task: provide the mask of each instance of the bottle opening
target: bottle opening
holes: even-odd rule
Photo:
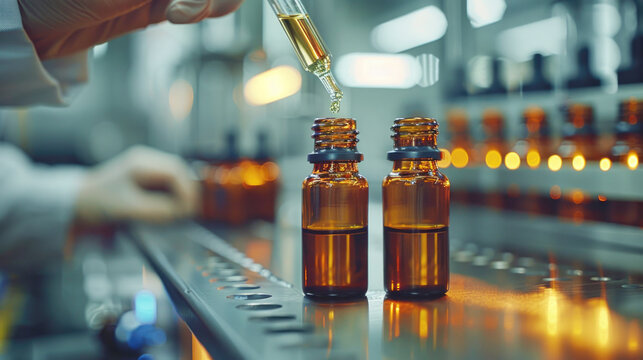
[[[314,121],[314,125],[312,126],[314,143],[314,151],[308,155],[308,161],[312,163],[328,161],[363,161],[363,155],[357,151],[357,134],[359,133],[356,128],[356,120],[349,118],[319,118]]]
[[[438,124],[437,120],[431,118],[416,117],[412,118],[399,118],[395,120],[391,129],[393,133],[392,137],[394,141],[394,150],[388,152],[387,156],[388,160],[421,159],[441,160],[442,154],[436,145],[438,130]]]

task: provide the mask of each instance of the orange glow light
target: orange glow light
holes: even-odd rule
[[[486,153],[485,160],[486,164],[489,168],[494,169],[498,168],[502,163],[502,157],[499,151],[495,150],[491,150]]]
[[[515,152],[510,152],[506,154],[504,162],[507,169],[511,170],[515,170],[519,168],[520,166],[520,159],[519,155]]]
[[[638,167],[639,161],[637,154],[633,152],[630,152],[627,157],[626,161],[627,165],[630,170],[634,170]]]
[[[586,164],[586,161],[583,155],[579,154],[578,154],[574,156],[572,160],[572,166],[574,170],[579,171],[583,170]]]
[[[605,157],[599,161],[599,168],[603,171],[608,171],[611,167],[612,163],[610,159]]]
[[[574,190],[571,195],[572,202],[577,205],[582,203],[584,199],[584,195],[582,191],[578,190]]]
[[[629,326],[629,330],[628,332],[629,336],[628,343],[628,349],[629,351],[634,353],[638,351],[639,349],[639,341],[638,343],[639,335],[639,328],[636,320],[632,320]]]
[[[561,189],[558,185],[555,185],[550,188],[550,197],[555,200],[556,200],[560,199],[561,195],[562,194]]]
[[[252,187],[253,186],[259,186],[264,184],[264,179],[262,175],[261,169],[259,165],[255,163],[247,161],[243,161],[241,165],[242,169],[242,173],[244,185]]]
[[[450,152],[446,149],[442,148],[440,150],[442,154],[442,158],[441,160],[437,162],[437,166],[441,168],[448,168],[451,164],[451,156]]]
[[[204,347],[195,336],[194,334],[191,334],[192,340],[192,360],[212,360],[212,358]]]
[[[534,149],[530,149],[532,150],[529,150],[526,156],[526,160],[529,167],[532,168],[536,168],[540,165],[541,159],[541,157],[538,151]]]
[[[598,195],[598,200],[602,202],[605,202],[607,199],[605,195]]]
[[[279,167],[276,163],[272,162],[267,162],[261,165],[261,169],[263,173],[264,178],[267,182],[274,181],[279,177],[280,173],[280,171]]]
[[[548,158],[548,166],[551,171],[558,171],[561,169],[562,165],[562,158],[558,155],[553,155]]]
[[[460,148],[456,148],[452,151],[451,156],[451,161],[454,167],[458,168],[462,168],[468,165],[469,157],[467,153],[464,149]]]

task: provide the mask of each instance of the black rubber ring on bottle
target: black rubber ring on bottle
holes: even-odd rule
[[[308,161],[311,163],[333,161],[357,161],[359,162],[363,160],[363,154],[352,150],[334,149],[329,149],[327,150],[320,150],[320,151],[308,154]]]
[[[401,147],[403,148],[398,148],[387,153],[387,159],[393,161],[397,160],[414,159],[423,159],[440,160],[442,159],[442,155],[440,150],[436,148],[430,147]]]

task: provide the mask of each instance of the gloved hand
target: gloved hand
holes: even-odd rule
[[[199,207],[199,188],[196,181],[190,179],[190,169],[179,157],[141,146],[132,148],[111,160],[89,171],[81,187],[76,202],[76,222],[80,225],[98,225],[127,220],[139,220],[153,222],[165,222],[193,215]]]
[[[207,17],[222,16],[237,9],[243,0],[18,0],[21,10],[23,25],[42,60],[68,55],[101,43],[128,32],[165,20],[179,24],[197,22]]]

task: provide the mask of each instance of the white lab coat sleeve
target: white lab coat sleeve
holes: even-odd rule
[[[65,105],[77,91],[80,85],[88,80],[87,50],[73,55],[53,60],[41,61],[38,56],[32,43],[24,30],[17,0],[0,0],[0,106],[49,105]]]
[[[34,166],[26,156],[16,148],[10,145],[0,143],[0,271],[8,271],[25,272],[38,267],[48,261],[61,259],[70,228],[73,221],[76,198],[85,172],[82,168],[59,166],[54,167]]]

